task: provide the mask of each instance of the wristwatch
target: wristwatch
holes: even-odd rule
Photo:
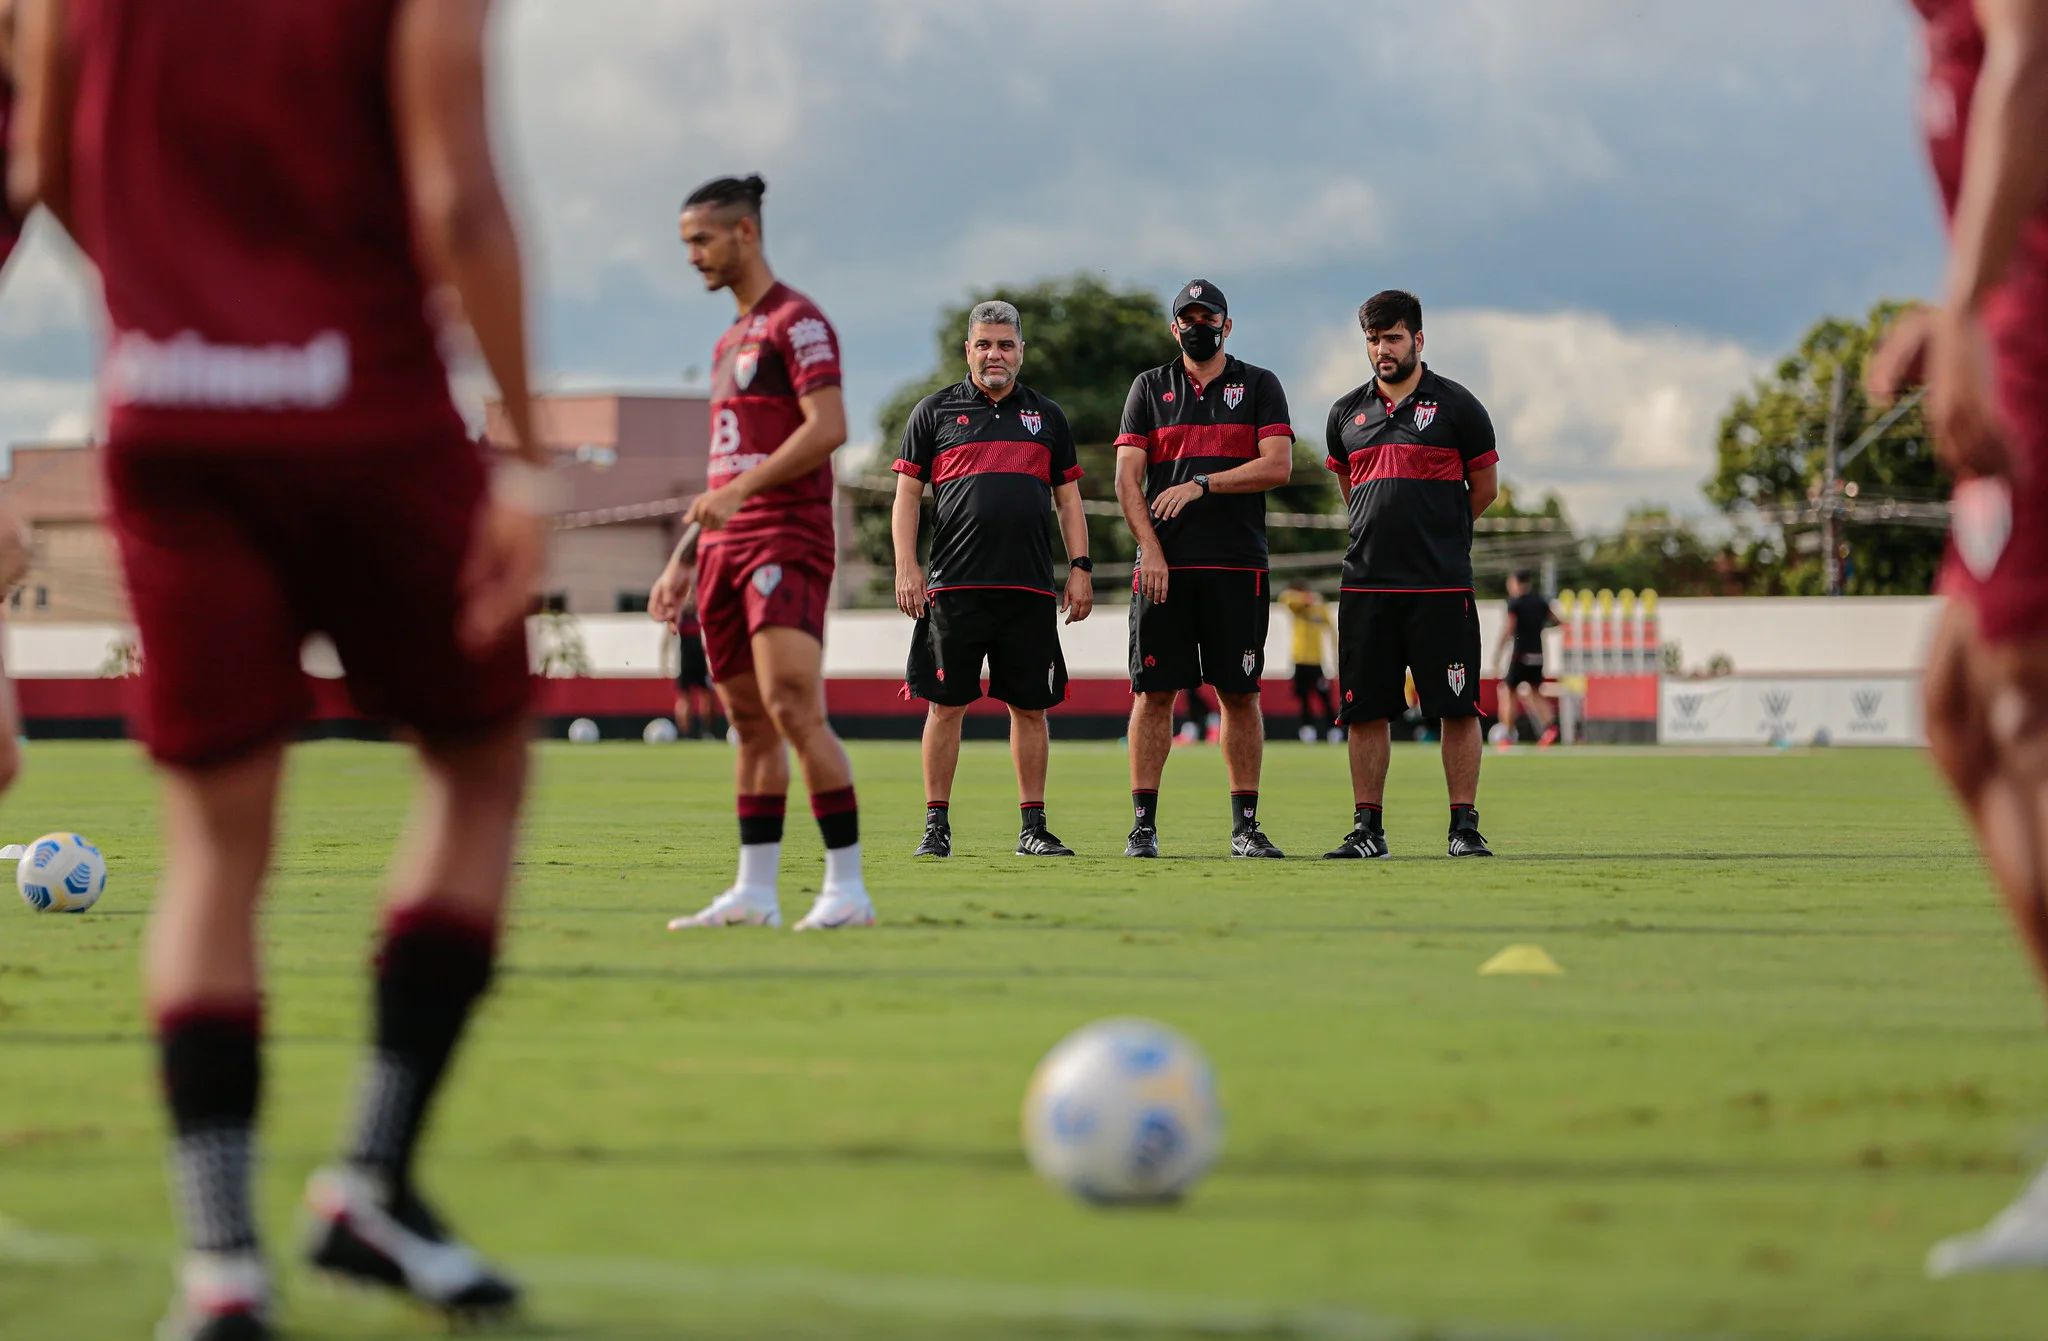
[[[1070,559],[1070,567],[1086,573],[1093,573],[1094,565],[1090,557],[1085,555]]]
[[[1210,493],[1210,480],[1208,474],[1197,474],[1192,477],[1192,481],[1200,486],[1205,497]]]

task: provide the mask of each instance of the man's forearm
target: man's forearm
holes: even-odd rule
[[[1056,509],[1063,539],[1069,560],[1088,556],[1089,550],[1085,516],[1081,507],[1076,486],[1074,497],[1058,499]]]
[[[1283,450],[1277,453],[1265,450],[1262,442],[1260,455],[1256,459],[1209,476],[1209,492],[1217,494],[1239,494],[1265,492],[1287,483],[1292,474],[1291,443],[1283,443]]]
[[[737,490],[745,498],[751,498],[763,492],[807,475],[829,460],[843,440],[843,436],[836,436],[814,421],[808,420],[795,431],[762,463],[736,477],[728,486]]]
[[[2002,278],[2024,226],[2048,192],[2048,138],[2039,129],[2048,122],[2048,19],[2041,16],[2037,5],[2019,0],[1999,0],[1979,7],[1986,21],[1986,55],[1971,107],[1963,182],[1955,214],[1953,250],[1945,300],[1956,311],[1974,311]]]
[[[892,545],[896,569],[900,574],[918,570],[918,553],[917,546],[921,507],[921,496],[899,490],[892,504],[891,523]]]
[[[1120,508],[1140,553],[1140,563],[1144,552],[1159,553],[1157,535],[1152,525],[1149,502],[1146,498],[1141,474],[1135,479],[1120,468],[1117,477],[1116,493]]]

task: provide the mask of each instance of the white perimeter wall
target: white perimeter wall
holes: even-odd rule
[[[1920,669],[1941,605],[1938,598],[1719,598],[1666,600],[1660,604],[1660,639],[1678,645],[1686,669],[1701,671],[1715,654],[1726,655],[1741,675],[1911,675]],[[122,624],[7,624],[5,631],[5,661],[12,674],[29,677],[98,676],[113,646],[131,634]],[[826,669],[832,677],[898,678],[903,672],[913,622],[892,611],[833,611],[828,623]],[[609,676],[653,676],[668,673],[673,663],[664,661],[664,630],[642,615],[581,616],[579,624],[596,673]],[[1086,622],[1062,627],[1063,646],[1072,676],[1113,679],[1126,673],[1128,606],[1100,606]],[[1269,677],[1291,673],[1291,618],[1276,606],[1265,650]],[[1485,667],[1494,670],[1494,650],[1504,616],[1500,602],[1480,603]],[[336,674],[332,653],[309,652],[308,668],[317,674]]]

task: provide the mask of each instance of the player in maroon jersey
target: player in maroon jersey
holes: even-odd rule
[[[832,453],[847,437],[836,335],[822,313],[805,297],[775,279],[762,250],[761,178],[719,178],[697,189],[684,203],[678,231],[708,289],[732,291],[739,317],[715,346],[707,490],[693,501],[685,519],[703,534],[693,561],[683,541],[650,592],[649,615],[666,623],[695,591],[711,675],[738,739],[736,770],[741,851],[737,881],[698,913],[671,921],[671,930],[739,924],[781,926],[777,885],[789,769],[784,743],[799,756],[826,850],[826,878],[799,930],[872,924],[875,914],[862,877],[856,802],[850,763],[827,718],[823,689],[823,638],[826,606],[835,560]]]
[[[357,704],[406,728],[417,743],[422,776],[409,835],[390,878],[359,1116],[342,1162],[311,1179],[312,1264],[459,1313],[509,1308],[517,1289],[454,1237],[423,1201],[412,1176],[413,1150],[470,1013],[490,981],[525,783],[529,680],[522,622],[543,561],[546,480],[529,422],[521,261],[487,143],[483,60],[486,0],[24,0],[22,109],[10,182],[17,203],[39,197],[70,230],[101,273],[110,341],[101,376],[111,519],[145,654],[141,733],[161,770],[166,864],[150,927],[145,973],[172,1127],[172,1181],[187,1248],[180,1300],[159,1335],[194,1341],[270,1337],[270,1293],[249,1195],[261,1052],[255,913],[270,856],[285,743],[310,707],[300,645],[317,630],[338,647]],[[437,281],[456,294],[501,390],[520,454],[491,472],[452,406],[426,299]]]
[[[1952,250],[1941,304],[1902,316],[1870,364],[1870,390],[1882,400],[1924,376],[1937,451],[1957,475],[1950,551],[1941,582],[1949,600],[1926,675],[1926,723],[1932,751],[1968,810],[1980,844],[2038,974],[2048,983],[2048,685],[2048,132],[2048,0],[1917,0],[1929,46],[1923,113],[1933,163],[1950,220]],[[1926,1263],[1931,1274],[2048,1266],[2048,1171],[1983,1230],[1936,1244]]]

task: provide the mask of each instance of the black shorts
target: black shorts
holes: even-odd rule
[[[1068,676],[1058,635],[1058,600],[1052,594],[1010,589],[964,588],[933,593],[925,615],[915,624],[905,679],[913,695],[943,706],[966,706],[981,697],[982,666],[987,661],[990,696],[1016,708],[1038,711],[1064,701]]]
[[[1327,680],[1320,665],[1312,665],[1297,663],[1293,673],[1293,686],[1297,698],[1306,701],[1310,696],[1324,693],[1328,688]]]
[[[1178,691],[1206,682],[1222,693],[1241,694],[1258,692],[1271,606],[1266,573],[1261,570],[1174,568],[1169,573],[1168,600],[1157,604],[1134,592],[1130,618],[1130,674],[1133,693]]]
[[[706,654],[701,635],[693,634],[679,637],[679,658],[675,684],[678,690],[710,687],[710,679]]]
[[[1470,592],[1361,592],[1346,589],[1341,593],[1338,630],[1341,696],[1339,720],[1348,723],[1399,717],[1406,711],[1405,674],[1412,669],[1423,718],[1480,717],[1480,625]]]
[[[1526,664],[1517,659],[1511,662],[1504,680],[1505,686],[1510,690],[1525,684],[1540,690],[1546,679],[1542,663]]]

